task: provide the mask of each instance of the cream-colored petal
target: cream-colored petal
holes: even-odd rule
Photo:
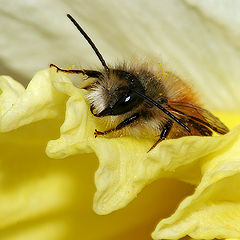
[[[61,5],[55,0],[50,2],[42,1],[35,6],[30,1],[15,1],[14,7],[10,4],[3,4],[1,9],[0,22],[7,27],[2,29],[0,44],[7,47],[2,48],[0,59],[0,71],[13,75],[21,75],[23,80],[29,79],[31,75],[39,69],[45,68],[49,63],[55,63],[66,68],[74,64],[79,68],[94,68],[101,65],[98,59],[84,39],[72,25],[66,17],[66,12],[72,13],[76,19],[96,44],[108,64],[113,66],[120,61],[145,57],[159,61],[163,60],[175,72],[183,76],[196,87],[204,103],[212,109],[225,111],[226,109],[237,110],[240,103],[239,91],[240,85],[239,26],[239,16],[238,11],[240,4],[238,0],[207,0],[197,1],[187,0],[183,1],[175,0],[153,0],[146,5],[145,0],[99,1],[101,0],[91,1],[86,5],[84,0],[72,1],[61,1]],[[53,8],[56,21],[52,21],[52,12]],[[34,11],[34,18],[31,16]]]
[[[233,238],[240,238],[240,196],[239,192],[240,184],[240,126],[237,126],[227,138],[232,134],[232,141],[227,144],[221,150],[206,156],[201,159],[202,163],[199,167],[203,176],[193,195],[185,199],[180,205],[174,214],[170,217],[161,221],[156,228],[152,235],[153,239],[176,239],[181,238],[187,235],[195,239]]]
[[[6,132],[27,124],[44,119],[57,117],[63,109],[64,100],[66,98],[64,94],[60,93],[53,87],[49,74],[49,70],[44,70],[37,73],[33,78],[26,89],[20,84],[11,78],[6,76],[0,77],[0,88],[1,92],[0,99],[0,132]]]

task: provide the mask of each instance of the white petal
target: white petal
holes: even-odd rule
[[[54,0],[50,2],[45,0],[38,3],[36,9],[31,1],[16,2],[12,8],[7,3],[1,7],[4,14],[0,15],[0,20],[6,27],[1,32],[0,44],[7,47],[2,48],[0,61],[2,62],[0,71],[13,75],[22,75],[25,79],[31,75],[38,69],[44,68],[50,63],[54,63],[68,67],[73,64],[88,67],[95,65],[100,66],[100,63],[90,47],[65,16],[66,12],[72,13],[97,45],[106,59],[107,63],[115,63],[116,59],[143,58],[153,58],[158,61],[162,59],[166,60],[171,68],[192,83],[198,90],[203,101],[212,109],[237,111],[240,103],[239,93],[240,89],[240,83],[239,28],[239,14],[235,13],[240,7],[239,1],[200,1],[202,2],[170,0],[152,1],[147,4],[145,0],[135,0],[131,1],[125,0],[119,2],[108,0],[104,1],[92,1],[87,4],[83,1],[76,1],[61,2]]]

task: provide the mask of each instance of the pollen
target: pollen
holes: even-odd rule
[[[72,66],[68,67],[68,70],[71,70],[75,68],[77,66],[75,65],[70,65]]]

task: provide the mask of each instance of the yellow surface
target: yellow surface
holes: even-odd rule
[[[91,240],[150,239],[150,234],[157,224],[152,238],[178,239],[187,235],[197,239],[226,238],[240,238],[238,228],[240,220],[239,174],[240,168],[240,130],[238,113],[214,113],[230,128],[234,127],[231,132],[223,136],[205,137],[184,137],[179,139],[164,141],[148,154],[147,151],[152,144],[150,140],[138,140],[130,137],[114,138],[94,138],[93,132],[96,126],[84,99],[84,91],[75,88],[65,74],[56,74],[52,69],[40,72],[35,76],[26,91],[19,83],[8,77],[0,77],[0,86],[2,93],[0,97],[0,144],[1,148],[0,163],[0,190],[0,239],[27,239],[80,239]],[[193,194],[193,187],[189,183],[196,186]],[[173,179],[185,181],[185,183]]]
[[[227,126],[228,126],[229,129],[231,129],[236,126],[240,124],[240,109],[239,112],[226,112],[228,111],[224,112],[214,112],[214,116],[215,115]]]

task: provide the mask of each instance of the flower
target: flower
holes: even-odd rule
[[[165,238],[174,239],[188,235],[194,238],[239,238],[239,198],[238,194],[239,182],[239,105],[240,101],[239,94],[239,24],[238,15],[239,3],[235,1],[179,1],[152,1],[147,4],[144,0],[132,1],[91,1],[87,4],[80,0],[60,3],[54,0],[50,2],[21,1],[2,5],[1,22],[8,27],[1,30],[2,49],[0,71],[15,77],[18,81],[28,80],[37,69],[45,68],[48,63],[55,63],[68,66],[73,63],[80,63],[88,66],[97,62],[88,45],[82,45],[78,35],[69,25],[64,17],[66,10],[79,20],[106,58],[107,64],[112,63],[111,59],[122,57],[126,60],[129,56],[163,58],[176,72],[195,85],[208,109],[215,110],[218,117],[232,129],[228,135],[208,138],[191,137],[163,142],[153,151],[148,154],[143,150],[152,144],[146,140],[140,142],[132,138],[110,139],[101,138],[93,139],[92,132],[95,124],[84,100],[84,91],[75,88],[66,76],[45,70],[34,76],[27,89],[9,77],[4,76],[0,78],[0,133],[1,158],[0,225],[1,229],[0,238],[5,239],[140,239],[148,239],[155,225],[156,228],[152,234],[153,239]],[[92,210],[92,200],[95,212],[108,215],[98,216]],[[106,153],[109,147],[113,150],[112,155]],[[93,181],[95,169],[96,190]]]
[[[19,83],[8,77],[1,77],[0,82],[1,93],[0,104],[0,127],[3,145],[2,156],[7,169],[2,169],[3,189],[0,205],[5,210],[4,221],[2,227],[5,231],[3,235],[8,238],[9,232],[5,229],[18,230],[18,236],[34,236],[38,234],[42,240],[48,237],[57,239],[61,236],[67,236],[68,240],[71,234],[80,235],[74,222],[74,210],[78,213],[79,224],[84,228],[84,219],[90,217],[91,221],[96,221],[92,213],[83,209],[87,201],[91,202],[91,196],[87,196],[89,185],[93,190],[93,184],[80,183],[80,179],[90,179],[88,175],[93,175],[93,168],[97,168],[95,153],[99,161],[99,167],[95,174],[95,182],[97,190],[94,197],[93,206],[95,212],[99,214],[108,214],[129,204],[145,186],[160,178],[175,178],[197,186],[193,194],[182,201],[174,214],[168,218],[160,221],[152,235],[154,239],[167,238],[165,239],[180,238],[187,235],[197,239],[202,238],[229,237],[238,238],[237,225],[239,221],[238,206],[238,195],[236,191],[238,186],[239,164],[239,137],[240,127],[235,127],[228,135],[209,137],[187,137],[163,142],[148,154],[147,151],[152,144],[151,140],[138,140],[131,137],[111,138],[100,137],[95,139],[93,133],[96,126],[96,122],[90,112],[89,107],[85,101],[85,91],[75,87],[66,75],[61,73],[56,73],[55,69],[41,71],[35,75],[26,90]],[[178,200],[191,191],[191,187],[172,180],[165,180],[165,184],[173,185],[172,200],[162,194],[160,204],[169,208],[160,214],[150,206],[146,206],[154,217],[154,221],[173,211],[173,206]],[[115,227],[115,231],[125,231],[133,224],[137,225],[147,223],[142,218],[133,220],[123,216],[124,224]],[[101,229],[102,223],[97,232],[103,232],[104,239],[111,236],[113,232]],[[152,193],[156,200],[149,199],[148,204],[157,204],[159,200],[158,192]],[[44,147],[49,158],[64,159],[56,161],[49,159],[44,153]],[[74,159],[74,164],[68,167],[68,159]],[[93,240],[97,238],[94,232],[89,231]],[[91,161],[91,172],[86,166]],[[60,137],[56,137],[60,127]],[[76,195],[80,201],[76,203]],[[110,219],[114,219],[114,215],[110,215]],[[138,208],[133,208],[133,213]]]

